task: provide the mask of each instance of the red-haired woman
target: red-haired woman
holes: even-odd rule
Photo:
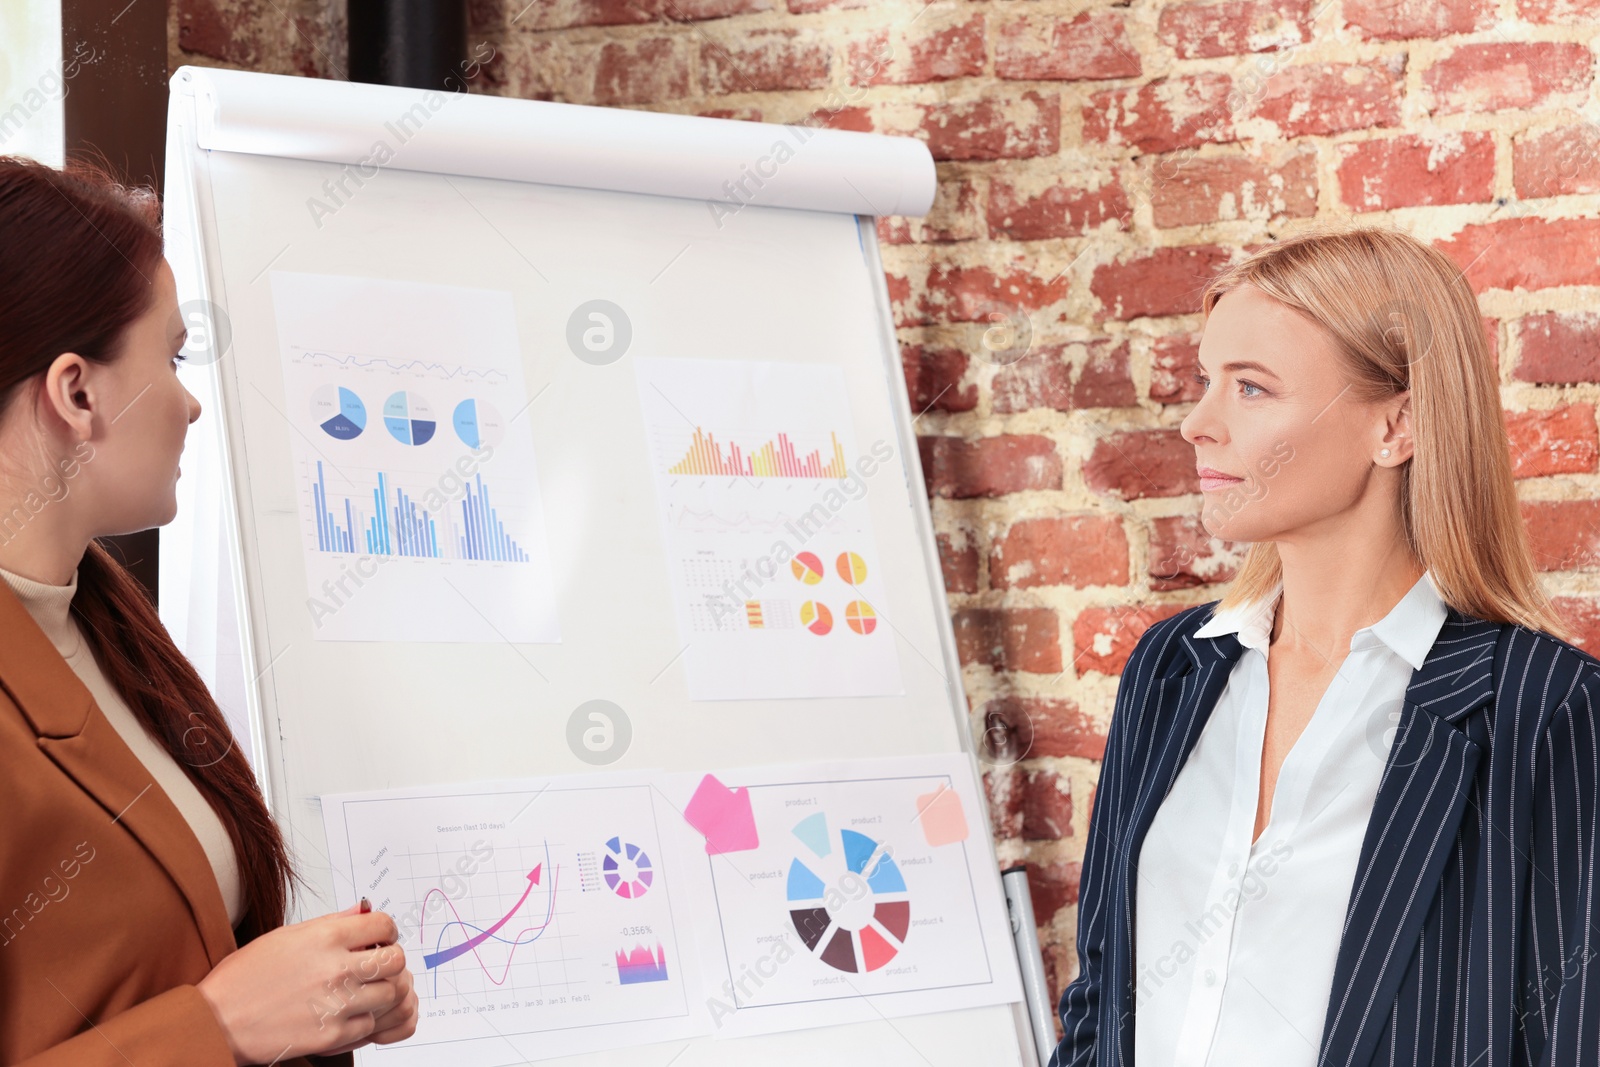
[[[141,589],[95,538],[150,528],[173,519],[178,462],[188,426],[201,412],[175,373],[184,334],[151,194],[130,192],[84,164],[57,170],[20,157],[0,157],[0,766],[0,1063],[30,1067],[222,1067],[235,1064],[349,1062],[349,1049],[407,1038],[415,1029],[416,999],[391,917],[349,911],[283,926],[293,870],[283,841],[215,702],[162,626]]]

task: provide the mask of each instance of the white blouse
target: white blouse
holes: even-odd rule
[[[1383,619],[1354,633],[1345,659],[1282,765],[1261,839],[1253,844],[1268,702],[1267,654],[1282,581],[1267,598],[1230,612],[1220,612],[1194,634],[1197,639],[1233,632],[1245,646],[1211,715],[1150,826],[1140,850],[1135,910],[1135,1067],[1315,1067],[1342,929],[1364,834],[1413,670],[1421,666],[1446,619],[1446,607],[1426,572]]]

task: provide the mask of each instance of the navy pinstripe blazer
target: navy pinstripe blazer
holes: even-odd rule
[[[1596,884],[1597,809],[1600,805],[1600,660],[1545,633],[1480,619],[1447,607],[1448,616],[1423,665],[1413,673],[1367,827],[1349,899],[1317,1061],[1318,1067],[1565,1067],[1600,1064],[1600,966],[1590,966],[1600,952],[1600,885]],[[1081,873],[1077,939],[1080,973],[1064,990],[1059,1008],[1064,1034],[1049,1067],[1134,1067],[1134,869],[1141,841],[1217,702],[1244,647],[1234,634],[1195,638],[1219,600],[1159,620],[1139,639],[1120,680]]]

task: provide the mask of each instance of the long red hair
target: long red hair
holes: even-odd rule
[[[153,278],[163,258],[159,200],[151,190],[121,186],[102,164],[75,159],[59,170],[25,157],[0,155],[0,330],[0,414],[8,411],[20,392],[39,381],[57,355],[73,351],[94,362],[108,362],[118,357],[124,330],[151,306]],[[144,727],[187,772],[227,829],[237,853],[247,914],[258,933],[282,925],[296,876],[283,837],[269,813],[252,770],[232,738],[224,716],[194,668],[172,641],[140,583],[99,544],[92,541],[80,564],[73,610],[100,666]]]

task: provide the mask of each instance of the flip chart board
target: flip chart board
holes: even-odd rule
[[[356,887],[328,855],[323,798],[590,774],[718,776],[735,787],[742,768],[914,757],[958,758],[975,781],[967,712],[873,222],[876,215],[926,212],[935,184],[927,149],[910,139],[181,67],[172,80],[165,230],[195,357],[181,373],[206,408],[183,453],[179,520],[162,530],[162,616],[227,709],[313,887],[298,915],[319,914]],[[683,1063],[1034,1063],[1023,1005],[1007,1003],[737,1037],[716,1036],[590,1052],[559,1063],[666,1063],[688,1043]],[[958,814],[940,800],[923,827],[987,826],[981,789]],[[987,832],[972,834],[972,876],[994,898],[1000,880]],[[652,973],[654,945],[613,965],[615,975]],[[641,870],[620,841],[593,856]],[[990,962],[1014,975],[1014,953]]]

